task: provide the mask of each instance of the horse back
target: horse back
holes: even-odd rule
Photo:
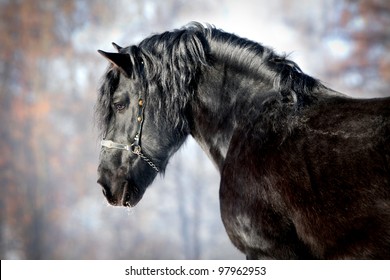
[[[269,129],[269,122],[264,122],[264,117],[259,115],[254,125],[244,126],[236,132],[232,140],[223,171],[220,191],[222,217],[230,237],[235,244],[249,255],[258,258],[390,258],[390,98],[382,99],[360,100],[335,97],[324,100],[306,108],[294,115],[284,114],[278,119],[283,125],[272,124],[278,129]]]

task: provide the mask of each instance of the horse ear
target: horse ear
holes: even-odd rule
[[[119,53],[123,48],[115,43],[113,41],[112,44]]]
[[[132,66],[131,62],[130,57],[128,54],[118,53],[111,53],[105,52],[101,50],[98,50],[99,53],[107,59],[116,67],[128,78],[130,78],[132,73],[131,68],[132,70]]]

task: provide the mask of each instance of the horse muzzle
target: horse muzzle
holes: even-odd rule
[[[143,196],[144,192],[137,187],[128,180],[124,180],[110,185],[108,180],[105,180],[104,177],[100,177],[97,182],[102,188],[102,193],[106,198],[109,204],[115,206],[119,206],[132,207],[136,206]]]

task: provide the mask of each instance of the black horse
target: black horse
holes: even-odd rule
[[[208,26],[193,23],[181,29],[151,36],[137,46],[121,47],[115,44],[118,53],[99,52],[111,62],[99,91],[96,113],[103,140],[97,181],[103,188],[103,192],[110,204],[133,207],[140,201],[145,191],[159,172],[164,172],[169,159],[191,134],[221,171],[220,204],[223,223],[233,244],[249,258],[292,259],[381,259],[390,257],[390,99],[353,99],[327,88],[319,81],[303,73],[294,62],[259,44]]]

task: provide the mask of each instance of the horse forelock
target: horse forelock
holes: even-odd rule
[[[111,104],[113,95],[118,88],[119,82],[121,75],[120,70],[116,67],[110,64],[103,77],[98,93],[98,97],[97,102],[95,106],[95,120],[97,124],[99,131],[100,136],[103,137],[108,131],[111,119],[114,114]],[[140,49],[136,46],[130,46],[125,48],[121,48],[120,52],[128,54],[130,60],[133,67],[131,70],[132,75],[131,76],[132,79],[138,78],[143,80],[143,82],[147,82],[144,78],[143,62],[142,55]]]
[[[103,77],[98,93],[97,101],[95,107],[95,118],[99,132],[100,136],[103,138],[108,131],[111,119],[114,113],[111,106],[111,99],[119,84],[120,75],[119,70],[111,66],[110,66]]]

